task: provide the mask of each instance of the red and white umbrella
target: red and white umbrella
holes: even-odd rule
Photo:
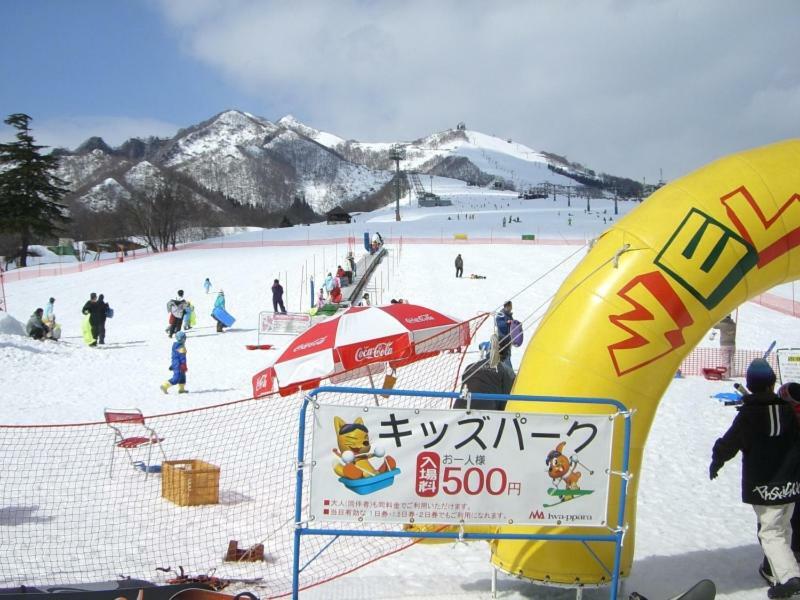
[[[387,363],[393,367],[400,366],[434,355],[443,350],[454,349],[469,343],[469,325],[425,307],[407,304],[394,304],[381,307],[351,307],[338,316],[317,324],[295,338],[276,360],[274,364],[253,377],[254,397],[274,391],[276,386],[283,393],[316,387],[322,379],[346,372],[373,374]]]

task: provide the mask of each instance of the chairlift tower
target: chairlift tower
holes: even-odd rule
[[[396,221],[401,221],[399,205],[400,195],[400,172],[399,163],[401,160],[405,160],[406,156],[405,148],[399,145],[395,145],[390,148],[389,158],[395,162],[396,168],[395,184],[396,198],[396,216],[395,214]]]

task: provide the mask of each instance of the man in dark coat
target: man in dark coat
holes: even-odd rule
[[[99,314],[97,330],[97,340],[98,344],[103,345],[105,344],[105,327],[106,321],[110,307],[108,303],[105,302],[103,294],[99,294],[97,302],[98,306],[97,310]]]
[[[773,392],[777,376],[765,359],[755,359],[748,368],[746,376],[749,393],[743,397],[743,404],[728,431],[714,443],[709,471],[710,479],[715,479],[723,464],[742,451],[742,502],[752,505],[758,519],[759,529],[758,536],[776,582],[768,591],[769,598],[786,598],[800,593],[800,568],[790,548],[790,520],[796,501],[800,496],[800,453],[798,449],[798,423],[791,405]]]
[[[512,344],[511,331],[511,325],[513,321],[513,305],[511,299],[504,303],[502,310],[497,313],[495,317],[495,323],[498,342],[498,349],[500,361],[506,363],[509,369],[513,369],[511,363],[511,348]]]
[[[455,260],[456,277],[458,278],[462,277],[463,273],[463,259],[461,255],[462,254],[458,254]]]
[[[93,341],[89,346],[96,346],[100,335],[100,328],[105,319],[105,313],[106,307],[105,303],[99,304],[96,293],[92,292],[90,295],[90,299],[86,302],[82,310],[83,315],[89,315],[89,320]]]
[[[274,312],[279,312],[286,315],[286,311],[283,300],[283,295],[284,291],[278,279],[275,279],[271,289],[272,291],[272,300]]]
[[[491,367],[488,355],[489,347],[483,347],[481,359],[466,366],[461,377],[462,386],[466,386],[469,391],[473,393],[497,394],[510,395],[515,378],[515,372],[504,363],[498,363],[496,367]],[[506,401],[482,400],[472,400],[470,407],[479,410],[505,410]],[[466,408],[466,400],[459,398],[454,403],[453,408]]]

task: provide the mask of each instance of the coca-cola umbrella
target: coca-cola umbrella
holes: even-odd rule
[[[254,397],[262,396],[277,389],[283,394],[289,394],[299,389],[311,389],[319,385],[321,380],[346,373],[356,376],[371,376],[386,366],[398,367],[445,350],[453,349],[469,343],[469,326],[436,311],[415,305],[395,304],[382,307],[351,307],[340,315],[315,325],[294,339],[270,367],[253,376]]]

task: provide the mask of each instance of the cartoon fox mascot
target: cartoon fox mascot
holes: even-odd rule
[[[339,458],[333,469],[336,474],[347,479],[359,479],[374,476],[391,470],[396,467],[396,461],[390,456],[384,456],[385,452],[381,447],[370,447],[369,433],[361,417],[357,418],[354,423],[347,423],[337,415],[334,419],[338,448],[331,450]],[[370,458],[384,458],[377,469],[372,465]]]

